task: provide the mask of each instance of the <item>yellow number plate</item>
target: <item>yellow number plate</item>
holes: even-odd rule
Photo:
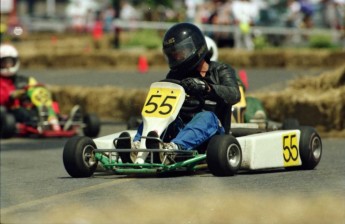
[[[175,110],[177,104],[181,95],[181,90],[170,88],[151,88],[146,99],[142,112],[142,115],[146,117],[150,117],[165,118],[171,116]]]
[[[285,167],[289,166],[300,165],[299,160],[299,151],[297,139],[297,134],[295,133],[288,133],[290,134],[283,135],[283,151],[284,165]]]
[[[40,87],[34,87],[32,90],[31,97],[32,103],[37,106],[41,106],[43,105],[50,106],[52,103],[52,98],[50,93],[46,88]]]

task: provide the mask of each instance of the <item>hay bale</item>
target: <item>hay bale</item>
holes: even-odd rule
[[[340,67],[335,70],[328,71],[321,74],[320,76],[316,77],[303,77],[298,80],[294,80],[288,84],[293,89],[300,89],[311,88],[317,90],[326,90],[334,88],[340,88],[345,85],[345,65]]]
[[[289,117],[297,118],[304,125],[321,126],[326,130],[343,130],[345,126],[345,66],[330,72],[326,72],[317,77],[300,78],[292,81],[286,90],[275,92],[271,92],[256,94],[253,95],[261,100],[272,120],[277,120],[281,121]]]
[[[335,70],[326,72],[317,77],[303,77],[292,81],[286,89],[278,92],[265,92],[249,94],[261,100],[269,115],[270,120],[282,121],[287,118],[293,117],[298,119],[302,125],[308,125],[316,127],[324,131],[330,131],[334,130],[341,131],[345,129],[345,65]],[[140,114],[145,99],[147,94],[147,90],[117,88],[112,86],[96,87],[68,86],[50,86],[51,91],[60,105],[62,113],[68,113],[75,103],[81,105],[86,112],[92,112],[97,114],[104,119],[111,119],[117,121],[126,121],[132,116],[136,116]]]
[[[95,113],[105,119],[109,119],[117,121],[121,121],[128,120],[129,117],[140,114],[147,92],[143,90],[133,89],[130,90],[126,89],[118,88],[111,86],[105,86],[101,88],[97,87],[68,86],[67,86],[50,86],[49,88],[60,105],[60,109],[63,114],[68,114],[73,105],[79,104],[86,113]]]

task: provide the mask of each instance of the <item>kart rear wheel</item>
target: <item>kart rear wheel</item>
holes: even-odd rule
[[[302,126],[299,128],[301,131],[300,142],[299,144],[301,160],[302,160],[302,168],[308,170],[313,169],[317,166],[321,159],[322,153],[322,143],[321,139],[319,135],[313,127],[307,126]]]
[[[83,123],[85,124],[85,128],[84,126],[83,131],[84,135],[92,138],[95,137],[97,137],[100,131],[100,127],[101,123],[97,115],[93,114],[86,114],[83,118]]]
[[[64,147],[63,154],[63,160],[64,166],[66,170],[71,177],[79,178],[88,177],[92,176],[95,171],[97,167],[98,162],[95,158],[94,150],[97,148],[94,142],[91,138],[83,136],[76,136],[69,139],[66,143]]]
[[[6,113],[5,111],[1,113],[1,116],[0,121],[1,119],[0,128],[0,137],[5,139],[6,138],[10,138],[14,136],[16,132],[16,122],[15,118],[12,114]]]
[[[242,153],[240,145],[235,137],[231,135],[215,135],[210,141],[207,148],[207,155],[206,159],[209,169],[213,175],[218,176],[232,176],[236,174],[240,168],[242,160]]]

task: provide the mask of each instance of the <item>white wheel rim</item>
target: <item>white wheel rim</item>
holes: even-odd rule
[[[83,148],[83,152],[82,157],[83,155],[83,160],[84,164],[88,167],[91,167],[96,163],[94,153],[94,147],[91,145],[87,145]]]
[[[321,155],[322,147],[322,146],[320,138],[316,137],[315,138],[314,137],[312,141],[312,145],[311,147],[313,148],[311,148],[313,156],[315,159],[319,159]]]
[[[240,150],[237,144],[232,144],[228,147],[227,152],[227,156],[228,162],[231,167],[235,167],[238,166],[238,165],[240,161]]]

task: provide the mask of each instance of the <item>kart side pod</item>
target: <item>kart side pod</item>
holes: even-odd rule
[[[282,130],[262,133],[239,137],[237,139],[241,146],[243,155],[243,161],[242,159],[241,169],[254,170],[274,168],[286,168],[299,166],[305,169],[314,169],[320,161],[322,152],[322,143],[320,137],[314,128],[305,126],[295,130]]]

